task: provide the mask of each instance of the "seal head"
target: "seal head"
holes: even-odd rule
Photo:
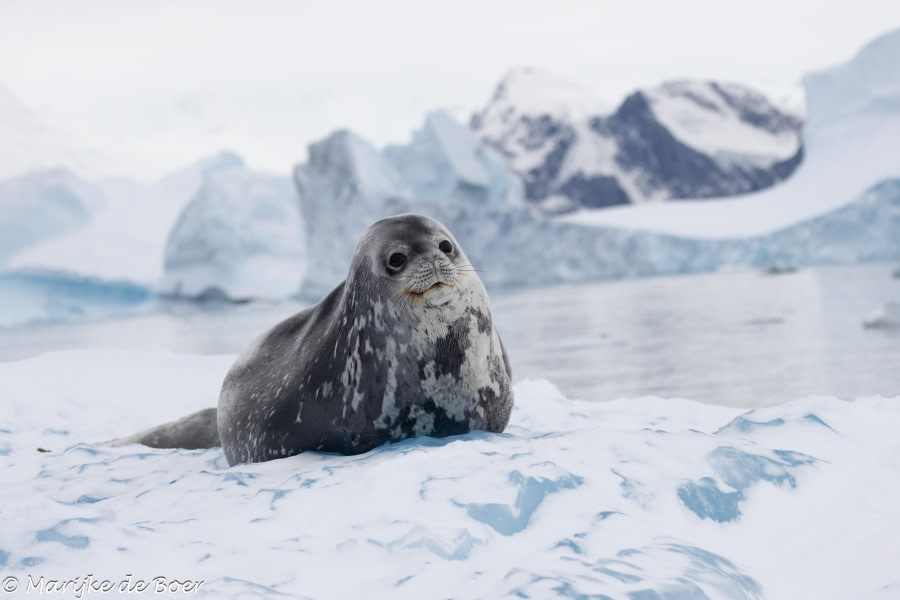
[[[409,214],[380,220],[368,228],[357,246],[346,280],[317,305],[294,315],[257,339],[239,358],[225,379],[219,401],[218,420],[219,435],[229,463],[258,462],[312,450],[357,454],[387,442],[419,435],[446,436],[477,430],[500,432],[506,427],[513,404],[510,364],[493,324],[487,292],[456,240],[441,224],[425,216]]]

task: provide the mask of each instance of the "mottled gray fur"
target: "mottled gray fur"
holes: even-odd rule
[[[353,454],[364,452],[384,443],[418,435],[446,436],[475,430],[502,431],[507,424],[513,404],[509,364],[492,322],[487,293],[455,239],[437,221],[418,215],[403,215],[379,221],[367,230],[358,244],[347,279],[318,304],[284,321],[258,339],[235,363],[225,380],[219,402],[218,426],[228,463],[255,462],[292,455],[305,449]],[[399,272],[392,273],[387,263],[394,252],[404,253],[408,260]],[[443,253],[438,246],[445,240],[452,244],[452,253]]]
[[[130,444],[140,444],[156,448],[174,448],[197,449],[221,446],[217,429],[217,408],[207,408],[177,420],[122,438],[106,443],[110,446],[122,446]]]
[[[510,365],[493,323],[486,290],[455,239],[440,223],[423,216],[410,214],[384,219],[370,226],[358,244],[347,279],[316,305],[293,316],[259,337],[238,359],[224,380],[218,406],[218,434],[229,464],[266,461],[310,450],[358,454],[385,443],[419,435],[446,436],[477,430],[501,432],[507,424],[513,404]],[[388,265],[393,253],[402,253],[408,259],[398,271]],[[137,435],[148,441],[160,436],[152,430]],[[438,247],[445,241],[453,246],[449,253]],[[161,427],[176,427],[181,421]]]

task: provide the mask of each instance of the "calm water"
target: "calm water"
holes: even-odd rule
[[[751,272],[661,278],[492,292],[495,320],[512,360],[515,378],[545,378],[554,382],[569,397],[595,401],[644,395],[688,398],[726,405],[763,406],[820,393],[849,399],[861,395],[900,395],[900,330],[866,330],[860,323],[870,310],[890,300],[900,300],[900,280],[891,277],[892,265],[877,264],[809,269],[773,277]],[[13,360],[52,350],[100,347],[168,349],[181,353],[238,353],[255,335],[303,307],[297,303],[199,309],[185,305],[170,305],[153,314],[99,322],[50,325],[0,330],[0,360]]]

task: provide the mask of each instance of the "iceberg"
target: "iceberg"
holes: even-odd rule
[[[156,290],[163,295],[186,298],[242,300],[257,298],[281,298],[297,294],[304,277],[306,254],[304,228],[294,191],[288,178],[256,173],[244,168],[236,167],[209,173],[199,191],[183,210],[166,242],[164,272]]]
[[[210,174],[242,166],[242,160],[233,153],[224,152],[202,160],[152,183],[146,184],[125,178],[109,179],[82,185],[99,198],[98,207],[81,226],[41,240],[21,249],[9,261],[10,267],[28,270],[46,270],[73,273],[100,279],[133,281],[141,285],[152,285],[162,276],[165,241],[184,207]]]
[[[380,218],[409,211],[412,207],[410,192],[402,178],[388,161],[369,143],[350,131],[337,131],[326,139],[309,145],[309,161],[294,168],[294,180],[306,229],[307,251],[310,257],[303,289],[304,295],[317,296],[329,291],[344,279],[358,240],[369,225]]]
[[[488,285],[517,286],[696,272],[736,268],[764,268],[774,264],[806,265],[900,258],[900,181],[885,181],[833,211],[766,234],[734,239],[704,239],[623,228],[593,226],[546,217],[525,203],[521,181],[492,151],[479,144],[468,130],[445,113],[432,113],[407,145],[387,147],[383,153],[351,133],[340,132],[310,148],[311,161],[296,168],[295,175],[309,240],[310,274],[304,288],[309,294],[326,292],[343,279],[359,235],[373,220],[406,211],[421,212],[442,221],[462,244],[474,267],[484,269],[483,279]]]
[[[896,329],[900,328],[900,302],[896,301],[890,301],[879,307],[872,310],[864,319],[863,324],[865,328],[874,329]]]
[[[102,195],[98,190],[63,168],[45,171],[38,171],[0,182],[0,266],[21,250],[37,243],[83,227],[104,203]]]
[[[308,453],[266,463],[228,466],[221,450],[156,450],[136,445],[112,448],[95,443],[215,404],[217,389],[234,356],[196,356],[144,350],[79,350],[47,354],[0,366],[5,393],[0,430],[0,464],[7,484],[0,505],[5,518],[0,539],[0,568],[21,582],[44,573],[62,579],[87,576],[86,563],[96,580],[151,579],[158,576],[204,581],[199,592],[219,598],[290,596],[393,598],[451,597],[770,598],[889,597],[899,584],[895,557],[900,553],[899,462],[873,459],[899,453],[900,398],[839,399],[813,396],[757,410],[710,405],[683,399],[646,397],[592,403],[568,400],[547,380],[516,381],[516,405],[505,433],[410,439],[357,456]]]

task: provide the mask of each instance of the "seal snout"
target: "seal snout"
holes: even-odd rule
[[[441,256],[434,257],[424,257],[418,261],[415,271],[411,275],[407,289],[407,293],[414,296],[419,296],[433,290],[456,288],[456,269],[452,262]]]

